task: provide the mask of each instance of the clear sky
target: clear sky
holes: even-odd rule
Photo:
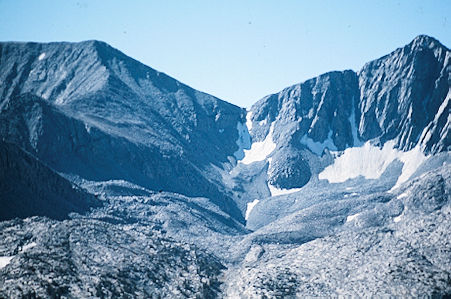
[[[349,69],[358,70],[367,62],[389,53],[396,48],[408,43],[418,34],[425,34],[435,37],[447,47],[451,47],[451,0],[357,1],[330,1],[312,0],[308,1],[216,0],[107,1],[91,0],[0,0],[0,41],[79,41],[91,39],[103,40],[130,56],[191,86],[243,107],[249,106],[264,96],[328,71]]]

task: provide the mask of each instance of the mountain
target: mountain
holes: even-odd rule
[[[451,91],[450,93],[451,52],[436,40],[426,36],[418,36],[409,44],[381,58],[366,64],[358,73],[351,70],[327,73],[302,83],[291,86],[278,93],[265,97],[252,106],[248,115],[248,119],[252,140],[259,142],[272,142],[275,149],[264,158],[270,162],[268,173],[268,182],[276,188],[289,189],[304,186],[309,180],[314,167],[308,163],[310,153],[320,157],[325,150],[332,151],[343,151],[349,148],[362,146],[366,142],[382,147],[389,142],[392,149],[407,152],[418,146],[424,155],[450,151],[450,126],[449,116]],[[349,164],[350,168],[359,166]]]
[[[329,72],[265,97],[246,110],[191,88],[131,58],[102,42],[92,41],[77,43],[0,43],[0,202],[4,208],[0,225],[0,297],[167,297],[238,298],[329,296],[446,296],[451,294],[450,250],[451,172],[450,139],[451,51],[432,37],[421,35],[405,46],[367,64],[358,72],[351,70]]]
[[[449,163],[410,182],[400,190],[391,193],[381,192],[368,196],[357,186],[345,196],[337,192],[327,203],[318,195],[318,202],[307,205],[301,210],[286,217],[283,224],[279,222],[279,228],[274,227],[258,230],[246,237],[237,247],[249,246],[246,256],[234,270],[226,272],[224,291],[226,298],[244,297],[249,298],[309,297],[364,296],[404,296],[408,294],[412,296],[445,296],[451,294],[450,271],[451,240],[448,233],[451,226],[450,181],[451,168]],[[297,200],[304,201],[303,196],[298,196]],[[349,195],[357,191],[359,195]]]
[[[93,195],[85,192],[50,169],[45,165],[34,157],[24,151],[16,145],[0,141],[0,206],[2,207],[0,211],[0,220],[8,220],[17,217],[23,218],[38,215],[60,220],[68,217],[68,213],[75,212],[82,213],[88,211],[90,207],[97,207],[101,204]]]
[[[365,141],[376,137],[383,143],[394,138],[396,147],[405,151],[409,150],[419,144],[426,153],[433,153],[450,150],[449,124],[448,120],[450,107],[450,89],[451,55],[450,51],[436,40],[427,36],[418,36],[409,44],[397,50],[386,56],[365,65],[359,73],[359,85],[360,89],[359,114],[357,118],[359,126],[359,134]]]
[[[242,218],[233,201],[220,190],[221,186],[206,174],[214,165],[219,166],[229,161],[229,157],[238,149],[236,142],[238,138],[237,124],[244,116],[244,110],[214,97],[197,91],[128,57],[104,43],[96,41],[77,43],[0,43],[0,76],[1,114],[4,123],[1,128],[3,137],[17,143],[58,172],[88,180],[101,181],[116,179],[123,179],[151,189],[171,191],[191,196],[206,196],[238,219]]]

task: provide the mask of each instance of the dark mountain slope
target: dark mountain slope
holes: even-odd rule
[[[366,64],[359,73],[360,100],[357,121],[359,125],[359,134],[366,140],[377,138],[383,143],[388,140],[395,139],[398,147],[405,151],[412,149],[419,143],[423,146],[425,152],[432,153],[450,150],[449,117],[450,112],[451,56],[450,50],[431,37],[421,35],[408,44],[381,58]]]
[[[5,82],[0,87],[0,116],[3,120],[1,132],[16,142],[20,139],[20,145],[36,155],[43,161],[59,172],[89,180],[125,179],[153,190],[167,190],[191,196],[204,196],[210,198],[223,209],[238,219],[243,218],[232,200],[222,191],[222,187],[210,174],[213,164],[220,168],[238,148],[236,141],[238,137],[237,124],[244,119],[244,110],[214,97],[197,91],[132,59],[102,42],[90,41],[78,43],[0,43],[0,81]]]
[[[65,219],[71,211],[80,213],[85,212],[90,208],[100,206],[100,202],[92,195],[87,193],[60,176],[31,155],[23,151],[16,145],[2,141],[0,141],[0,220],[5,220],[12,219],[16,217],[24,218],[37,215],[42,216],[46,216],[55,219]]]
[[[170,156],[160,152],[157,146],[146,146],[142,144],[132,142],[124,137],[112,134],[96,127],[90,127],[81,121],[66,115],[61,110],[39,97],[29,94],[24,94],[17,97],[11,98],[0,114],[0,135],[4,138],[19,145],[58,171],[71,175],[76,175],[86,180],[103,181],[118,179],[126,180],[154,190],[163,189],[193,196],[204,195],[210,195],[213,202],[229,213],[234,214],[234,203],[229,199],[219,192],[218,188],[206,179],[196,166],[182,156]]]

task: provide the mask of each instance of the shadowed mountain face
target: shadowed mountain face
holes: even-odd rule
[[[0,141],[0,221],[7,220],[17,217],[24,218],[36,215],[45,216],[55,219],[65,219],[71,211],[81,213],[88,211],[90,207],[96,207],[100,206],[100,202],[92,195],[74,186],[68,181],[50,169],[35,158],[21,149],[16,145]]]
[[[237,149],[237,124],[244,116],[244,110],[191,88],[130,58],[102,42],[91,41],[79,43],[53,43],[47,44],[25,43],[4,43],[0,45],[0,79],[3,83],[0,87],[1,100],[0,104],[2,124],[0,130],[5,138],[18,143],[57,171],[84,179],[98,181],[116,179],[124,179],[154,190],[162,189],[192,196],[206,196],[238,219],[242,218],[232,200],[220,191],[221,187],[205,174],[205,169],[214,165],[221,166]]]
[[[409,44],[365,65],[358,73],[351,70],[329,72],[261,99],[248,111],[191,88],[166,75],[144,65],[102,42],[92,41],[77,43],[0,43],[0,220],[11,219],[0,223],[0,297],[203,297],[257,298],[266,297],[344,296],[438,296],[451,294],[449,264],[451,199],[450,194],[450,120],[451,52],[432,37],[419,36]]]
[[[358,121],[359,133],[363,140],[378,138],[382,144],[388,140],[395,139],[398,147],[403,150],[409,150],[419,144],[423,147],[424,151],[433,153],[450,150],[451,143],[449,117],[450,106],[451,60],[451,52],[436,40],[426,36],[419,36],[409,44],[379,59],[366,64],[359,73],[360,100]]]

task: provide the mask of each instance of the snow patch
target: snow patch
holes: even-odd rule
[[[402,172],[397,181],[395,185],[392,189],[395,189],[408,180],[414,173],[421,164],[426,161],[428,157],[421,151],[420,146],[417,146],[411,150],[407,152],[400,152],[399,160],[404,163],[402,170]]]
[[[13,258],[15,256],[0,256],[0,269],[4,268],[7,264],[8,265]]]
[[[234,154],[234,155],[237,160],[241,160],[245,158],[245,154],[244,150],[246,149],[250,149],[251,147],[251,138],[247,128],[245,124],[240,123],[239,121],[237,124],[238,135],[238,139],[236,142],[237,146],[238,144],[238,149]]]
[[[448,105],[451,98],[451,87],[448,91],[447,95],[445,99],[441,105],[440,106],[434,118],[434,122],[436,123],[441,116],[445,110],[445,109]],[[449,118],[449,113],[448,116]]]
[[[90,133],[91,129],[91,126],[87,123],[85,121],[84,126],[85,124],[85,129],[87,133]]]
[[[256,142],[252,144],[249,150],[244,150],[244,158],[240,162],[244,164],[250,164],[254,162],[261,161],[265,160],[273,151],[276,147],[276,145],[273,141],[272,137],[274,128],[274,123],[272,123],[268,134],[264,140],[260,142]]]
[[[427,126],[424,129],[419,140],[424,145],[426,145],[429,141],[432,136],[431,132],[434,131],[438,123],[439,118],[441,117],[445,110],[448,105],[451,98],[451,90],[450,88],[445,99],[440,106],[435,116],[433,121]],[[448,117],[447,121],[450,122],[451,116],[447,110],[448,114]]]
[[[350,194],[346,194],[345,193],[344,198],[354,197],[360,195],[358,193],[354,192]]]
[[[400,214],[400,215],[394,218],[393,219],[394,222],[397,223],[401,221],[402,219],[402,214]]]
[[[38,58],[39,61],[43,60],[45,58],[46,54],[45,52],[43,53],[41,53]]]
[[[389,141],[381,148],[374,146],[368,141],[361,147],[354,147],[346,149],[341,156],[335,159],[334,163],[325,168],[319,175],[319,179],[323,179],[327,180],[331,183],[340,183],[350,179],[362,176],[368,179],[378,179],[386,169],[393,161],[398,160],[403,163],[402,173],[399,177],[397,182],[393,188],[408,180],[416,170],[427,158],[421,151],[419,146],[407,152],[400,151],[394,148],[394,141]]]
[[[359,213],[356,214],[347,216],[346,222],[350,222],[354,220],[359,214]]]
[[[300,191],[302,189],[300,188],[284,189],[280,189],[274,186],[269,183],[268,182],[268,187],[270,191],[272,197],[273,196],[284,195],[289,194]]]
[[[399,195],[398,194],[397,199],[401,199],[407,197],[407,193],[403,193]]]
[[[259,200],[257,199],[256,198],[253,202],[247,203],[247,207],[245,215],[245,220],[248,220],[248,218],[253,208],[258,204]]]
[[[37,244],[35,242],[31,242],[31,243],[24,246],[22,248],[21,252],[23,252],[32,248],[36,246]]]
[[[252,121],[251,116],[252,118],[252,113],[250,110],[248,113],[247,111],[246,118],[246,125],[248,129],[249,133],[252,129]]]
[[[331,137],[332,135],[332,131],[329,131],[327,139],[322,142],[316,142],[314,141],[310,138],[305,135],[301,138],[300,142],[308,147],[310,151],[319,156],[322,155],[323,151],[327,148],[330,150],[336,151],[337,149]]]

